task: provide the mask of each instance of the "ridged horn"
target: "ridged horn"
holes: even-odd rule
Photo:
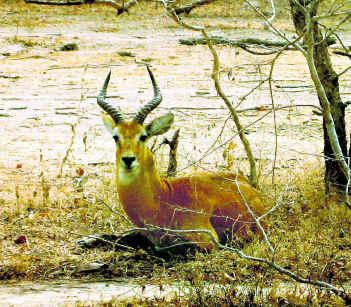
[[[107,89],[110,79],[111,74],[111,70],[110,70],[105,80],[102,88],[99,93],[97,97],[97,102],[100,107],[108,114],[112,117],[116,124],[122,122],[124,119],[122,113],[111,105],[106,101],[106,95]]]
[[[148,65],[146,65],[152,83],[154,92],[154,96],[152,100],[145,105],[139,110],[134,118],[134,120],[141,124],[143,124],[144,121],[148,114],[153,110],[160,104],[162,100],[162,96],[159,88],[155,79],[155,78]]]

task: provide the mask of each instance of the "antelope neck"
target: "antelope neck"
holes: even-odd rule
[[[164,185],[165,185],[157,171],[154,165],[151,170],[140,169],[136,174],[127,175],[120,172],[117,166],[117,188],[119,196],[125,211],[132,221],[139,226],[143,226],[148,223],[153,223],[158,217],[160,205],[159,201],[159,197],[165,189]]]

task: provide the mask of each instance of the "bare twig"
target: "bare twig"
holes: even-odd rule
[[[239,100],[235,107],[236,108],[238,113],[242,111],[242,110],[238,110],[239,105],[240,106],[242,102],[246,100],[247,97],[251,95],[254,91],[260,88],[268,79],[269,78],[265,78],[265,79],[259,81],[259,83],[255,86],[250,89],[247,93],[237,99]],[[242,109],[244,110],[246,109]]]
[[[333,53],[338,55],[345,56],[351,59],[351,49],[350,52],[346,52],[338,50],[334,50],[336,51],[333,51]],[[351,67],[346,68],[348,69]]]
[[[251,147],[245,134],[238,115],[232,103],[226,95],[223,90],[220,83],[219,78],[219,58],[217,53],[213,46],[209,37],[206,32],[204,27],[200,26],[195,26],[185,22],[176,14],[174,10],[169,8],[165,2],[165,6],[168,13],[177,23],[185,27],[185,28],[197,31],[201,31],[202,34],[207,43],[213,58],[213,63],[212,78],[214,81],[215,87],[218,94],[222,99],[228,109],[235,124],[240,138],[243,145],[249,161],[250,167],[250,182],[253,186],[257,186],[258,181],[257,174],[256,163],[252,152]]]
[[[262,225],[260,222],[260,220],[252,210],[245,197],[240,188],[239,181],[238,183],[237,179],[231,180],[227,178],[225,179],[232,181],[236,184],[237,188],[237,189],[246,209],[249,213],[260,231],[262,234],[266,243],[268,246],[271,252],[274,254],[275,250],[270,241],[267,234]]]
[[[276,53],[279,52],[279,49],[274,49],[270,51],[260,51],[254,50],[249,47],[245,45],[239,45],[237,46],[249,53],[255,55],[271,55]]]
[[[262,105],[254,107],[242,109],[237,110],[238,113],[241,113],[249,111],[265,111],[269,110],[273,112],[273,111],[277,111],[279,110],[295,108],[300,107],[309,107],[315,109],[319,112],[323,110],[318,106],[309,104],[304,105],[300,104],[290,104],[292,105],[277,106],[276,104],[273,110],[272,105]]]
[[[288,43],[285,47],[281,49],[273,59],[271,63],[271,65],[268,80],[270,97],[271,99],[271,104],[273,112],[274,131],[275,139],[274,156],[272,168],[272,182],[273,186],[275,186],[274,181],[275,183],[275,172],[276,164],[278,149],[278,133],[277,128],[276,113],[276,109],[274,99],[273,89],[272,85],[273,77],[273,73],[275,64],[279,57],[285,49],[286,49],[292,44]],[[302,37],[298,37],[291,43],[297,42]]]
[[[230,142],[237,136],[239,132],[237,132],[225,141],[223,142],[219,145],[215,147],[211,146],[199,159],[193,162],[192,162],[180,170],[182,171],[188,168],[197,164],[212,153],[225,146]],[[254,125],[272,113],[272,110],[270,110],[261,116],[256,120],[247,125],[248,126],[243,127],[242,131],[244,131],[248,128]]]
[[[266,217],[271,214],[279,208],[282,204],[282,202],[283,204],[282,199],[285,191],[287,190],[285,189],[286,190],[282,192],[278,199],[274,202],[276,202],[276,204],[263,214],[261,216],[257,217],[257,220],[260,221]]]
[[[271,25],[276,17],[276,9],[275,5],[274,0],[270,0],[270,2],[272,9],[272,14],[270,18],[267,20],[271,23]]]
[[[257,176],[257,172],[255,160],[252,152],[251,147],[242,128],[242,126],[238,114],[226,95],[222,89],[219,79],[219,60],[218,55],[211,43],[208,39],[208,46],[212,54],[213,58],[213,70],[212,77],[214,81],[217,92],[222,99],[225,103],[233,119],[246,152],[250,165],[250,182],[253,186],[257,186],[258,180]],[[202,29],[202,34],[207,40],[208,38],[206,31]]]
[[[76,135],[76,129],[75,131],[76,125],[74,124],[69,124],[71,129],[71,135],[70,142],[67,148],[64,156],[61,161],[59,168],[59,171],[57,177],[60,178],[62,177],[64,164],[65,164],[68,159],[69,156],[72,150],[73,144],[74,144],[74,140]]]
[[[339,77],[348,72],[351,68],[351,66],[348,67],[339,73],[338,72],[338,77]]]
[[[59,170],[57,177],[59,178],[62,177],[64,164],[67,162],[68,158],[72,151],[73,146],[76,135],[76,128],[80,123],[83,117],[84,116],[80,116],[76,121],[74,124],[69,124],[71,128],[71,137],[70,142],[67,148],[64,156],[60,163]],[[80,101],[80,108],[81,106],[83,101],[85,97],[84,92],[84,81],[85,83],[84,77],[89,66],[85,65],[81,79],[81,88],[80,86],[81,93],[79,103]]]
[[[350,18],[351,16],[351,10],[345,10],[347,11],[336,12],[328,14],[323,15],[315,16],[313,18],[314,21],[322,19],[330,18],[345,15],[348,15],[346,16],[345,16],[345,20],[342,22],[344,22]]]
[[[277,156],[278,148],[278,134],[277,130],[276,113],[273,90],[272,83],[273,74],[274,66],[278,58],[281,54],[281,52],[279,52],[274,58],[272,61],[268,79],[270,98],[271,98],[271,102],[273,113],[274,133],[275,138],[274,155],[273,163],[272,168],[272,184],[275,188],[275,172]]]

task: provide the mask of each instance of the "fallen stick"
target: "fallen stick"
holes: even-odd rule
[[[275,40],[255,38],[250,37],[238,39],[231,39],[219,36],[212,36],[208,39],[210,39],[211,43],[215,45],[222,45],[242,47],[249,47],[247,46],[256,47],[263,47],[261,48],[268,47],[270,48],[275,47],[277,48],[282,47],[286,47],[287,44],[286,41],[281,40]],[[189,38],[187,39],[180,39],[178,43],[185,45],[207,45],[206,39],[202,38]],[[332,36],[328,41],[328,46],[329,46],[335,43],[335,40]],[[295,50],[295,47],[290,47],[286,50]]]
[[[87,3],[87,1],[83,0],[65,0],[59,1],[61,0],[56,1],[44,0],[25,0],[26,3],[38,4],[45,5],[79,5]]]
[[[113,0],[25,0],[26,3],[45,5],[71,5],[96,4],[104,4],[112,7],[116,9],[116,14],[119,15],[123,13],[124,12],[128,12],[128,9],[133,6],[137,3],[137,0],[132,0],[125,2],[124,1],[120,4]]]

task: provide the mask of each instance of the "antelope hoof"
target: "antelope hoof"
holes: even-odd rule
[[[107,247],[110,247],[114,245],[114,243],[118,240],[118,236],[111,234],[93,234],[91,235],[85,236],[79,239],[76,243],[79,247],[84,248]]]

